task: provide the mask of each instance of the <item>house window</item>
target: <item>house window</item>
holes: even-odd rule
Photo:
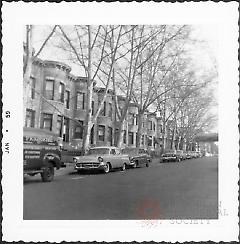
[[[101,116],[106,116],[106,102],[104,102],[103,107],[101,110]]]
[[[111,146],[112,144],[112,128],[110,127],[108,127],[108,140],[110,143]]]
[[[69,119],[68,118],[64,118],[63,134],[63,141],[65,142],[69,142]]]
[[[133,145],[133,132],[128,132],[128,141],[129,145]]]
[[[111,119],[112,121],[113,112],[112,105],[110,102],[109,104],[108,117],[112,118]]]
[[[151,130],[153,129],[152,125],[152,121],[149,121],[148,124],[148,129]]]
[[[153,142],[152,136],[149,136],[148,139],[148,146],[152,146],[152,140]]]
[[[126,130],[124,130],[123,141],[124,144],[126,144]]]
[[[31,86],[31,96],[30,94],[31,98],[31,99],[35,99],[35,93],[36,81],[37,80],[33,77],[30,78]]]
[[[95,111],[94,110],[94,101],[92,101],[91,106],[92,112],[92,116],[93,116]]]
[[[59,115],[58,114],[57,121],[57,133],[59,137],[62,137],[62,119],[63,117]]]
[[[30,109],[27,109],[26,112],[25,128],[26,127],[34,127],[35,121],[35,111]]]
[[[64,85],[65,84],[61,83],[59,85],[59,101],[63,103],[64,103]]]
[[[77,139],[82,139],[83,137],[83,121],[79,121],[79,123],[76,123],[74,134],[74,138]]]
[[[134,119],[134,114],[133,113],[129,113],[129,118],[128,122],[129,120],[129,125],[134,125],[135,117]]]
[[[84,111],[85,107],[85,93],[77,92],[77,97],[76,108],[79,109],[83,109]]]
[[[69,109],[70,99],[70,91],[65,91],[65,106],[68,110]]]
[[[99,125],[98,128],[98,137],[99,141],[104,141],[105,135],[105,126]]]
[[[136,125],[138,125],[138,117],[139,116],[135,115],[136,120],[134,121],[136,121]]]
[[[42,116],[42,124],[41,128],[48,130],[50,130],[51,132],[52,128],[52,123],[53,115],[51,114],[43,113]]]
[[[156,127],[154,121],[153,124],[153,129],[155,132]]]
[[[115,138],[115,142],[119,141],[118,140],[119,134],[119,129],[115,129],[115,136],[114,134]]]
[[[94,124],[91,129],[90,138],[90,143],[93,144],[94,144]]]
[[[146,127],[145,126],[144,120],[142,123],[142,128]]]
[[[52,100],[54,99],[54,80],[46,80],[45,96],[47,98],[45,99]]]
[[[153,137],[153,145],[155,149],[158,143],[157,142],[157,141],[156,137]]]
[[[144,135],[141,135],[141,145],[145,146],[143,145],[145,145],[144,142]]]

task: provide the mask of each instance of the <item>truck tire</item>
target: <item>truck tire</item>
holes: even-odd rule
[[[54,168],[52,164],[47,164],[49,165],[45,168],[44,169],[42,173],[41,172],[41,177],[43,182],[51,182],[54,178]]]

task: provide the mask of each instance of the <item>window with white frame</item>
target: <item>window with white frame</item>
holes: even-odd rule
[[[64,103],[64,92],[65,88],[64,84],[60,82],[59,87],[59,101],[63,103]]]
[[[101,125],[99,125],[98,128],[98,137],[99,141],[104,141],[105,137],[105,126]]]
[[[46,80],[45,95],[46,99],[51,100],[55,99],[54,98],[54,80]]]
[[[35,111],[30,109],[26,109],[26,116],[25,123],[25,127],[34,127],[35,123]]]
[[[52,114],[44,113],[42,115],[42,123],[41,128],[48,130],[50,130],[51,132],[52,128],[52,124],[53,116]]]

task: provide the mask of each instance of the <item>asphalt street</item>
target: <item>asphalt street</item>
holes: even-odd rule
[[[30,220],[102,220],[110,219],[115,220],[148,219],[216,219],[218,210],[218,157],[204,157],[202,158],[187,160],[177,163],[159,163],[159,159],[155,159],[149,168],[144,167],[135,169],[129,169],[123,172],[119,171],[111,172],[107,174],[87,172],[83,174],[77,174],[71,166],[56,171],[55,180],[49,183],[43,183],[39,176],[27,177],[24,181],[24,205],[23,218]]]

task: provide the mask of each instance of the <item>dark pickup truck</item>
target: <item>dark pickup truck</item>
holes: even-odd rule
[[[36,174],[40,173],[43,182],[51,182],[54,178],[54,169],[59,169],[61,166],[61,155],[58,138],[54,133],[42,129],[28,128],[24,128],[23,131],[23,173],[32,176]]]

